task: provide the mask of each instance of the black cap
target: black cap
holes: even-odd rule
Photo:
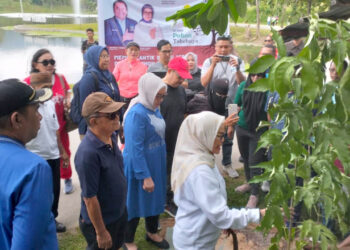
[[[0,117],[6,115],[10,114],[15,111],[27,105],[42,102],[49,100],[52,96],[52,90],[44,88],[45,89],[35,90],[30,86],[23,82],[18,79],[7,79],[0,82]]]
[[[134,42],[129,42],[126,47],[127,48],[133,47],[133,46],[138,48],[139,50],[140,48],[140,47],[138,43]]]

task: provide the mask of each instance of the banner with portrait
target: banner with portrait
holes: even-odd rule
[[[189,52],[192,52],[198,55],[198,64],[201,65],[205,59],[211,56],[214,52],[215,36],[218,36],[213,32],[206,36],[198,26],[195,30],[184,27],[181,20],[177,22],[171,21],[167,22],[165,18],[173,14],[178,10],[182,9],[186,6],[191,6],[204,1],[202,0],[135,0],[131,1],[127,0],[117,2],[114,0],[98,0],[98,13],[99,43],[108,47],[111,55],[110,70],[113,70],[114,66],[117,62],[126,58],[125,51],[125,47],[129,41],[137,42],[140,46],[140,60],[149,65],[157,61],[158,54],[156,46],[158,41],[162,39],[166,39],[172,44],[173,52],[173,56],[182,56]]]

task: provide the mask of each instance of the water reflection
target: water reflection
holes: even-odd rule
[[[46,48],[51,51],[56,61],[56,68],[58,73],[64,74],[69,83],[76,83],[81,78],[83,61],[80,49],[82,38],[73,37],[69,38],[55,38],[26,36],[13,31],[0,30],[0,80],[12,77],[22,79],[29,75],[30,69],[30,61],[34,53],[41,48]]]

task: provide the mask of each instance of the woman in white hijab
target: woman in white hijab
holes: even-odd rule
[[[182,86],[191,90],[195,93],[197,93],[205,90],[201,83],[201,70],[202,69],[198,68],[198,58],[196,54],[192,52],[188,52],[183,58],[188,62],[189,70],[191,74],[192,78],[193,79],[187,79],[183,82]]]
[[[167,87],[160,78],[151,73],[147,73],[139,79],[138,85],[138,96],[132,100],[125,115],[124,127],[125,139],[125,148],[123,152],[124,160],[124,170],[128,184],[127,199],[128,221],[126,233],[124,249],[136,249],[136,245],[134,242],[134,237],[139,221],[140,217],[144,217],[146,224],[146,240],[149,241],[159,248],[168,249],[169,245],[167,241],[157,234],[159,214],[163,213],[164,209],[166,193],[166,149],[164,137],[165,135],[165,123],[159,109],[159,107],[167,91]]]
[[[188,116],[181,125],[177,140],[174,159],[172,168],[171,181],[172,188],[174,192],[174,200],[178,208],[175,220],[176,221],[173,236],[173,241],[175,249],[197,250],[214,249],[218,238],[222,229],[240,229],[252,222],[257,223],[264,214],[266,210],[252,209],[229,209],[227,205],[227,196],[225,183],[215,164],[214,154],[219,154],[225,132],[224,117],[208,111],[205,111],[198,114]]]

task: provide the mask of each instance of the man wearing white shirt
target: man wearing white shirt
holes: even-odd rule
[[[237,88],[240,83],[245,80],[245,76],[243,72],[245,69],[244,62],[238,57],[232,54],[233,49],[231,37],[229,36],[222,36],[218,37],[215,45],[215,51],[214,55],[204,61],[202,68],[202,73],[201,82],[203,86],[207,88],[207,91],[210,91],[210,84],[213,80],[225,78],[229,80],[229,87],[228,94],[226,100],[226,110],[228,104],[233,102]],[[230,135],[225,135],[225,140],[223,144],[222,150],[223,154],[222,164],[229,176],[234,178],[238,176],[238,172],[231,166],[232,142],[233,133]]]

